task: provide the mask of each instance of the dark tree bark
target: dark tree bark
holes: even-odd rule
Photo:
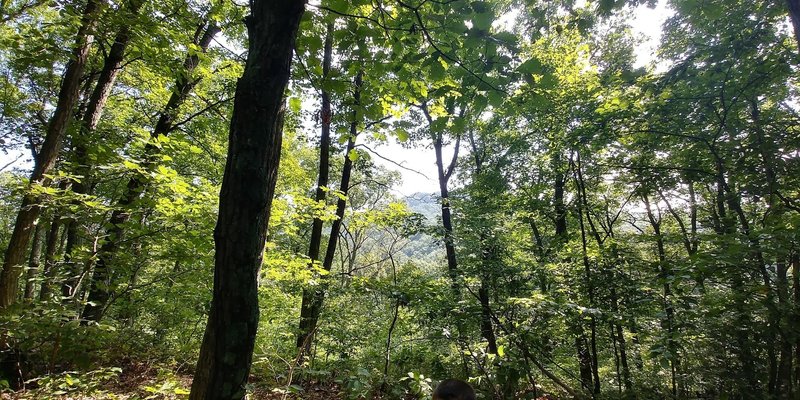
[[[102,116],[110,94],[114,86],[117,77],[122,68],[126,49],[131,37],[131,25],[123,24],[119,29],[109,50],[103,61],[103,65],[82,116],[79,128],[72,139],[74,161],[76,165],[75,175],[80,178],[72,180],[71,187],[72,192],[79,195],[90,194],[93,169],[92,162],[89,157],[89,146],[91,142],[91,135],[95,130]],[[81,225],[74,217],[65,221],[66,229],[66,247],[64,257],[64,263],[67,274],[61,288],[63,298],[72,298],[76,292],[78,283],[83,271],[76,263],[74,253],[81,244]],[[136,16],[144,0],[131,0],[127,6],[127,13],[131,16]]]
[[[143,173],[136,173],[130,179],[110,218],[104,241],[99,251],[92,277],[87,306],[83,310],[82,319],[86,321],[100,321],[106,309],[116,283],[116,277],[112,265],[115,255],[120,248],[125,231],[124,224],[130,220],[132,206],[143,194],[150,182],[149,172],[153,171],[157,165],[160,149],[157,143],[159,137],[168,135],[171,131],[179,108],[199,81],[191,76],[199,61],[198,54],[189,54],[183,64],[184,70],[176,80],[174,89],[151,134],[150,139],[144,149]],[[221,30],[216,25],[205,23],[198,27],[193,42],[205,52],[216,34]]]
[[[237,85],[231,122],[228,153],[220,197],[219,215],[214,235],[216,249],[213,296],[209,318],[202,344],[190,396],[190,400],[222,400],[243,399],[250,368],[259,315],[258,302],[258,281],[280,158],[284,110],[284,93],[288,84],[293,49],[301,17],[304,11],[304,2],[296,0],[254,0],[250,2],[251,14],[246,20],[249,38],[249,50],[244,72]]]
[[[443,149],[443,134],[440,132],[436,132],[433,137],[433,142],[436,158],[437,174],[440,191],[442,224],[444,231],[444,241],[448,270],[452,283],[453,290],[457,295],[459,291],[457,280],[458,269],[453,234],[453,228],[450,204],[448,184],[450,178],[454,172],[457,162],[460,143],[460,135],[456,140],[453,157],[446,169],[445,169],[442,151]],[[424,102],[421,107],[430,128],[434,121],[427,109],[427,105]]]
[[[56,212],[52,219],[45,243],[45,266],[39,295],[40,301],[46,301],[50,299],[52,292],[53,281],[58,273],[58,269],[56,263],[56,256],[61,234],[61,228],[63,224],[61,216]]]
[[[49,122],[44,142],[36,158],[34,168],[29,179],[29,192],[24,195],[16,220],[13,232],[6,250],[2,271],[0,275],[0,311],[15,302],[23,263],[26,257],[31,234],[42,208],[42,198],[30,192],[33,185],[46,185],[48,180],[45,176],[53,169],[62,145],[63,138],[69,125],[73,111],[78,99],[81,80],[94,38],[93,33],[102,0],[89,0],[84,9],[81,24],[76,36],[76,40],[70,60],[67,64],[61,86],[56,107]]]
[[[346,197],[349,190],[353,162],[350,156],[355,147],[355,141],[358,134],[358,113],[353,110],[349,136],[344,157],[344,163],[340,182],[339,191],[343,196],[337,200],[336,217],[332,223],[325,255],[322,265],[322,269],[329,272],[332,268],[337,245],[342,225],[347,202]],[[301,312],[308,316],[304,318],[301,314],[301,336],[296,343],[303,348],[303,353],[307,355],[310,351],[314,335],[323,306],[325,293],[327,286],[327,278],[322,277],[322,283],[307,293],[304,292],[303,307]],[[355,105],[360,105],[360,89],[362,85],[363,72],[359,71],[354,82],[354,101]],[[308,301],[305,300],[308,295]]]
[[[323,87],[321,91],[321,108],[320,115],[321,127],[319,165],[319,174],[315,197],[316,203],[326,203],[326,189],[329,178],[330,134],[331,116],[330,93],[324,88],[331,69],[334,21],[329,21],[327,25],[323,59]],[[310,350],[311,340],[313,333],[311,329],[313,314],[312,305],[315,297],[313,289],[303,288],[299,328],[300,332],[298,335],[296,345],[303,353],[298,359],[303,360]],[[313,219],[308,255],[310,260],[309,267],[313,270],[314,264],[320,262],[320,251],[322,239],[323,222],[321,218],[317,217]]]
[[[45,230],[46,230],[43,224],[39,223],[36,227],[32,241],[31,250],[26,279],[26,283],[23,297],[25,301],[30,301],[34,299],[36,278],[39,273],[41,257],[42,243],[42,237]]]

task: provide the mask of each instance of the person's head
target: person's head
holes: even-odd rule
[[[448,379],[441,382],[436,388],[433,393],[433,400],[476,400],[476,395],[474,389],[466,382],[455,379]]]

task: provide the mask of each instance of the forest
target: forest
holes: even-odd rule
[[[800,399],[800,0],[0,0],[0,399],[430,399],[436,384],[451,377],[470,382],[480,399]],[[648,39],[642,28],[661,32]],[[643,21],[641,12],[660,17]]]

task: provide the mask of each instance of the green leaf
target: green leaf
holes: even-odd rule
[[[539,59],[535,58],[531,58],[526,61],[517,67],[517,70],[522,73],[529,74],[540,74],[543,70],[543,65]]]
[[[298,113],[301,111],[302,103],[301,99],[297,97],[291,97],[289,98],[289,102],[290,110],[294,113]]]
[[[501,106],[503,103],[505,99],[505,97],[503,93],[496,90],[490,90],[487,94],[488,98],[488,102],[491,106],[496,108]]]
[[[489,12],[483,13],[476,13],[473,17],[472,21],[475,28],[481,31],[487,32],[490,30],[491,26],[495,19],[493,13]]]
[[[139,167],[139,165],[133,162],[127,160],[123,160],[123,166],[128,169],[133,170],[138,169]]]
[[[409,136],[408,132],[405,129],[401,128],[397,130],[396,129],[395,134],[400,142],[405,142],[407,141]]]

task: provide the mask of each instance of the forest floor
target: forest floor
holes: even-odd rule
[[[48,399],[71,400],[144,400],[159,399],[170,400],[187,399],[192,380],[192,375],[179,373],[164,375],[163,371],[144,364],[126,366],[118,377],[101,382],[90,383],[81,381],[74,377],[66,381],[62,379],[50,383],[45,387],[36,383],[29,384],[25,389],[10,393],[6,392],[0,393],[0,400],[29,400]],[[308,384],[301,394],[283,394],[281,390],[255,382],[253,392],[248,398],[252,400],[320,400],[345,399],[345,392],[336,384],[316,382]]]

